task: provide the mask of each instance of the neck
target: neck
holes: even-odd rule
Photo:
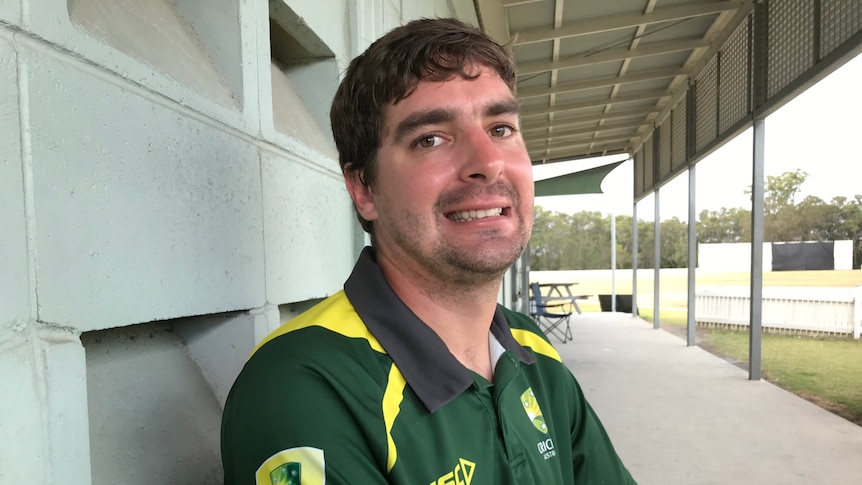
[[[458,284],[451,281],[443,282],[414,271],[405,271],[404,265],[400,265],[380,252],[377,252],[377,262],[388,282],[400,299],[427,325],[441,338],[453,355],[466,367],[492,381],[492,373],[488,335],[497,304],[497,299],[502,275],[495,280],[483,283],[474,281],[469,284]]]

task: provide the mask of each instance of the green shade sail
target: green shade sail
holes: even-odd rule
[[[602,194],[601,185],[604,178],[615,168],[627,160],[617,162],[572,173],[533,182],[535,183],[535,197],[546,196],[583,194]]]

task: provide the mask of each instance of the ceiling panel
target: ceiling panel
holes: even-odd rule
[[[709,52],[709,47],[737,10],[750,1],[696,0],[477,0],[479,17],[504,19],[506,25],[482,26],[489,32],[508,32],[519,69],[518,94],[522,109],[525,140],[535,163],[623,152],[633,153],[658,115],[669,110],[668,104],[686,88],[688,75]],[[505,15],[483,15],[483,10],[504,8]]]

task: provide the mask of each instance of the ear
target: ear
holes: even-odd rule
[[[362,181],[362,170],[350,170],[349,163],[345,168],[344,173],[345,185],[353,201],[357,211],[365,220],[372,221],[377,219],[377,211],[372,189]]]

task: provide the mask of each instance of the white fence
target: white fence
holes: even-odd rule
[[[797,332],[820,334],[832,334],[851,335],[857,340],[862,332],[862,287],[770,287],[762,287],[762,325],[765,330]],[[748,326],[750,319],[750,291],[749,287],[731,286],[703,286],[696,289],[695,319],[698,323],[740,326]]]

